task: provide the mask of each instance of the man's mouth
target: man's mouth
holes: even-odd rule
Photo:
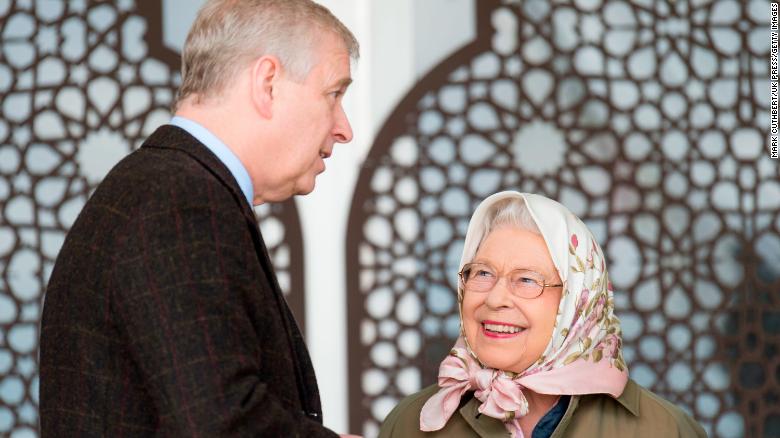
[[[526,328],[517,325],[494,321],[484,321],[481,323],[483,332],[486,336],[495,337],[511,337],[523,332]]]
[[[326,159],[330,157],[331,156],[331,152],[328,152],[323,150],[322,152],[321,150],[319,154],[322,159]]]

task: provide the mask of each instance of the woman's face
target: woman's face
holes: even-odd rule
[[[474,292],[467,289],[463,292],[462,314],[464,331],[470,347],[484,365],[492,368],[519,373],[527,369],[542,355],[551,338],[562,291],[562,287],[546,287],[541,295],[533,299],[526,299],[514,296],[509,288],[508,279],[502,275],[494,287],[486,292]],[[562,284],[542,236],[514,226],[502,226],[491,231],[481,244],[472,262],[490,264],[499,274],[506,274],[515,269],[527,269],[541,274],[545,284]]]

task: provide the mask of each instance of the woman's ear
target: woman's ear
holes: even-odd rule
[[[271,56],[262,56],[254,61],[251,67],[250,72],[251,76],[250,81],[250,92],[253,105],[261,116],[268,119],[272,118],[273,114],[274,92],[274,87],[278,84],[281,72],[281,65],[277,57]]]

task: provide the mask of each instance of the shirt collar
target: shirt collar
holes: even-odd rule
[[[194,137],[211,151],[228,169],[236,181],[250,206],[252,206],[254,197],[252,181],[246,169],[239,159],[231,149],[215,135],[210,131],[196,122],[181,116],[174,116],[169,123],[186,131]]]

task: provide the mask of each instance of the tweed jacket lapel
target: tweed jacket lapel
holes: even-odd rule
[[[248,223],[259,259],[271,286],[276,294],[281,296],[282,294],[274,273],[268,252],[258,228],[254,212],[248,203],[236,180],[227,168],[212,152],[196,139],[181,128],[173,126],[163,126],[154,132],[145,143],[143,147],[178,150],[187,154],[200,163],[216,177],[230,192]]]
[[[216,177],[230,192],[248,223],[257,255],[268,282],[273,290],[276,304],[285,326],[290,351],[294,358],[296,379],[300,399],[305,414],[321,422],[321,406],[309,355],[299,329],[282,293],[281,288],[275,275],[267,248],[259,231],[254,212],[248,203],[236,180],[224,164],[205,146],[183,129],[169,124],[157,129],[147,140],[142,147],[177,150],[187,154],[200,163]],[[315,389],[311,392],[310,387]]]

